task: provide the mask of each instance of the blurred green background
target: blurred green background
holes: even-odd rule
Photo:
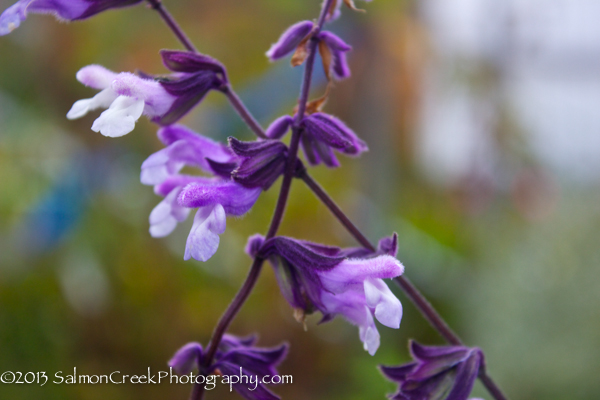
[[[598,156],[598,111],[590,111],[583,122],[577,115],[578,104],[595,107],[594,96],[560,91],[554,97],[569,97],[572,105],[564,147],[520,113],[523,100],[508,89],[523,88],[521,69],[507,65],[515,54],[538,54],[513,44],[490,55],[452,49],[436,26],[460,33],[463,27],[431,15],[436,2],[380,0],[366,4],[366,15],[343,10],[343,18],[330,27],[355,47],[349,58],[353,78],[337,84],[325,110],[345,120],[369,145],[371,150],[359,159],[340,158],[344,167],[333,171],[320,166],[311,172],[373,241],[397,231],[401,240],[398,258],[406,265],[406,273],[425,293],[467,343],[484,348],[490,373],[512,399],[600,399],[600,293],[598,286],[600,211],[599,171],[586,161]],[[152,10],[141,6],[104,13],[82,23],[60,24],[48,16],[31,15],[16,32],[0,38],[0,371],[79,371],[90,374],[142,374],[149,367],[162,371],[175,350],[189,341],[207,342],[216,322],[242,283],[251,261],[242,251],[248,235],[267,230],[280,183],[262,196],[247,217],[229,220],[218,252],[208,263],[182,260],[191,218],[166,239],[152,239],[148,233],[148,215],[160,199],[139,182],[140,163],[160,147],[153,125],[143,118],[132,133],[120,139],[106,138],[89,130],[95,115],[69,122],[64,116],[74,101],[96,93],[75,81],[75,73],[86,64],[101,64],[112,70],[166,73],[157,50],[180,47]],[[237,335],[260,334],[259,345],[274,346],[286,340],[292,349],[279,371],[292,376],[295,383],[273,389],[285,399],[381,399],[396,388],[374,368],[379,364],[397,364],[408,361],[407,341],[410,337],[428,345],[442,342],[395,286],[405,309],[399,332],[381,326],[382,344],[374,358],[363,351],[356,328],[341,319],[319,326],[317,316],[311,318],[305,333],[277,288],[271,269],[266,267],[255,290],[230,329]],[[291,113],[299,88],[301,70],[292,70],[286,60],[271,65],[263,54],[289,24],[317,16],[320,0],[164,0],[199,49],[226,64],[234,86],[264,126],[282,113]],[[1,399],[186,399],[191,387],[171,385],[0,385]],[[281,234],[336,245],[356,245],[300,181],[294,183]],[[219,94],[212,94],[182,122],[215,139],[252,137]],[[586,158],[568,149],[577,138],[569,129],[589,130]],[[485,116],[483,124],[457,122],[453,116],[466,114],[456,100],[467,92],[470,116]],[[551,152],[588,167],[584,178],[546,155]],[[583,48],[580,65],[594,65],[597,48]],[[553,120],[555,114],[526,101],[542,115],[528,114],[531,120]],[[207,398],[237,398],[222,388],[208,394]],[[559,75],[544,75],[548,84],[568,78],[570,69]],[[587,92],[598,89],[598,73],[591,73]],[[321,75],[312,96],[318,97],[324,88]],[[585,32],[572,43],[586,42],[591,32]],[[473,394],[490,399],[478,384]],[[465,11],[469,2],[459,1],[456,8]],[[431,130],[446,136],[431,139]],[[0,0],[0,10],[13,2]],[[557,15],[559,22],[574,14]],[[475,132],[465,140],[465,130]]]

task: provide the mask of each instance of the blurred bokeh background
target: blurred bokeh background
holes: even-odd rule
[[[421,288],[466,342],[484,348],[491,374],[512,399],[600,399],[600,292],[598,285],[600,206],[600,3],[595,0],[378,0],[366,5],[366,15],[347,11],[330,27],[355,47],[349,57],[353,78],[337,84],[325,109],[348,123],[371,147],[361,159],[342,159],[343,167],[333,171],[320,166],[311,172],[373,240],[396,231],[400,237],[399,259],[406,265],[406,274]],[[280,184],[263,195],[247,217],[229,220],[218,254],[205,264],[181,259],[192,218],[164,240],[149,237],[147,216],[160,199],[139,182],[140,163],[161,147],[152,124],[142,118],[134,132],[120,139],[108,139],[89,130],[95,115],[71,122],[64,117],[74,101],[96,93],[75,81],[77,69],[96,62],[116,71],[166,72],[157,53],[161,48],[181,48],[153,11],[141,6],[104,13],[84,22],[60,25],[52,17],[33,15],[13,34],[0,38],[0,371],[71,371],[76,366],[81,373],[104,374],[117,370],[131,375],[164,368],[175,350],[189,341],[207,342],[216,322],[242,282],[251,262],[242,249],[249,234],[266,231]],[[381,326],[382,344],[374,358],[363,352],[356,328],[341,319],[320,326],[313,316],[305,333],[280,293],[269,267],[230,330],[239,336],[258,332],[262,346],[290,342],[291,352],[279,371],[293,375],[294,383],[274,389],[286,399],[381,399],[395,389],[374,366],[408,361],[407,339],[438,345],[442,341],[398,290],[405,312],[399,332]],[[226,63],[235,88],[264,125],[295,107],[301,73],[284,61],[270,65],[263,54],[289,24],[317,16],[320,0],[164,0],[200,50]],[[189,385],[57,385],[0,385],[1,399],[186,399]],[[348,246],[356,244],[301,183],[296,181],[281,233],[334,245]],[[183,121],[192,128],[216,139],[252,137],[219,94],[210,94],[204,103]],[[207,398],[237,398],[221,388]],[[324,90],[322,73],[313,93],[316,98]],[[490,399],[478,384],[474,394]],[[14,1],[0,0],[2,11]]]

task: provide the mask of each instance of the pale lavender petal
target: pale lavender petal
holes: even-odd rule
[[[391,328],[397,329],[399,328],[402,315],[402,305],[382,279],[366,279],[364,282],[364,287],[366,303],[369,308],[375,310],[374,312],[375,316],[380,323]]]
[[[79,100],[75,102],[70,110],[67,114],[67,119],[77,119],[82,117],[90,111],[100,108],[105,108],[109,107],[112,103],[119,96],[110,88],[106,88],[98,93],[92,98]]]
[[[152,237],[163,237],[169,235],[175,228],[178,222],[185,221],[191,209],[180,206],[177,201],[178,194],[181,190],[181,187],[177,187],[172,190],[152,211],[149,216],[150,230],[149,230]]]
[[[198,161],[198,166],[207,170],[209,169],[205,163],[204,158],[209,158],[214,161],[222,163],[230,162],[234,160],[234,156],[226,145],[222,143],[213,140],[193,131],[182,125],[173,125],[162,127],[157,133],[158,137],[165,145],[169,145],[179,140],[185,140],[199,152],[197,158],[204,161]],[[201,162],[205,164],[200,165]]]
[[[112,82],[117,78],[118,74],[105,68],[105,67],[98,65],[89,65],[82,68],[78,71],[76,75],[76,79],[83,84],[87,86],[95,89],[102,90],[110,87]]]
[[[141,99],[138,100],[134,98],[123,96],[119,96],[111,105],[108,109],[101,114],[99,118],[95,120],[92,126],[92,130],[108,137],[120,137],[130,132],[135,128],[135,124],[142,114],[144,110],[144,101]]]
[[[262,190],[259,188],[248,189],[232,181],[222,181],[211,184],[205,184],[193,183],[185,187],[179,197],[179,203],[184,206],[193,208],[213,205],[217,204],[222,205],[228,215],[240,216],[246,213],[254,204],[258,198]]]
[[[199,261],[206,261],[212,257],[217,251],[219,243],[219,235],[225,231],[226,223],[226,216],[224,208],[219,204],[211,206],[207,206],[199,208],[194,219],[194,223],[188,237],[184,256],[184,260],[188,260],[192,257]]]
[[[117,75],[111,84],[111,88],[119,95],[143,100],[145,104],[143,113],[149,117],[161,116],[166,113],[171,107],[176,99],[176,97],[169,94],[159,82],[154,80],[145,79],[131,73],[124,72]]]
[[[371,278],[392,278],[401,275],[404,271],[403,265],[396,259],[388,255],[382,255],[369,259],[345,259],[334,268],[320,274],[321,280],[326,290],[336,293],[342,292],[353,286],[358,286],[362,287],[365,280]]]
[[[0,36],[7,35],[15,29],[19,27],[22,21],[26,19],[27,14],[26,10],[31,0],[20,0],[4,11],[0,16]]]
[[[159,195],[164,197],[170,193],[174,188],[179,187],[183,188],[184,187],[191,183],[210,184],[217,182],[219,178],[206,177],[200,176],[195,176],[187,175],[178,174],[170,176],[161,183],[154,186],[154,190],[155,194]]]
[[[184,164],[183,162],[171,159],[170,155],[172,148],[168,147],[150,155],[142,164],[140,180],[142,184],[149,185],[157,185],[161,183],[171,176],[175,174],[183,168]],[[181,142],[185,147],[185,142]]]
[[[340,294],[334,294],[327,292],[323,292],[321,300],[328,313],[335,314],[341,314],[351,323],[359,327],[359,336],[365,348],[370,355],[374,355],[380,344],[380,336],[375,324],[370,310],[366,305],[364,296],[357,292],[350,291]]]

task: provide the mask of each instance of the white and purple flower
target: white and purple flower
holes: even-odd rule
[[[374,319],[386,326],[398,329],[402,316],[402,307],[400,302],[386,285],[383,279],[397,277],[403,273],[404,268],[400,262],[389,253],[395,254],[396,246],[389,248],[387,240],[381,242],[378,253],[358,258],[348,257],[361,252],[357,249],[342,249],[284,237],[278,237],[265,241],[261,235],[256,235],[250,238],[246,251],[253,256],[259,255],[270,260],[274,268],[282,293],[288,302],[303,315],[317,311],[323,313],[323,321],[329,320],[336,315],[342,315],[350,322],[359,327],[359,336],[369,354],[374,355],[379,346],[380,338]],[[394,235],[393,242],[398,243]]]
[[[143,114],[160,125],[171,125],[181,118],[203,99],[210,90],[218,89],[226,80],[225,69],[220,63],[206,56],[185,52],[165,50],[161,52],[164,64],[175,73],[166,78],[155,78],[147,75],[141,76],[126,72],[116,73],[98,65],[91,65],[83,68],[75,75],[82,84],[101,91],[93,97],[76,101],[66,116],[70,119],[77,119],[98,108],[107,108],[93,124],[91,129],[109,137],[120,137],[132,131],[137,121]]]
[[[224,171],[222,166],[229,167],[229,174],[237,166],[236,157],[225,145],[211,140],[196,133],[183,126],[175,125],[159,129],[158,136],[167,147],[151,155],[142,165],[141,183],[154,186],[155,193],[165,198],[154,208],[150,215],[150,234],[154,237],[164,237],[171,233],[179,223],[187,218],[192,208],[198,209],[194,218],[194,223],[187,240],[184,259],[194,258],[200,261],[207,261],[217,251],[219,243],[219,235],[225,231],[227,215],[242,216],[253,206],[262,191],[261,187],[245,187],[229,179],[218,176],[214,177],[182,175],[178,172],[185,166],[197,167],[207,173],[219,175]],[[213,169],[213,165],[221,166],[220,170]]]

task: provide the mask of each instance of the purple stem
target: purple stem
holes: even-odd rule
[[[317,43],[315,39],[309,46],[309,53],[304,73],[304,77],[301,88],[300,105],[293,129],[292,138],[286,163],[286,168],[276,206],[266,238],[267,240],[275,236],[283,218],[292,181],[295,175],[297,156],[300,138],[302,131],[300,124],[304,115],[309,95]],[[242,287],[219,321],[214,331],[208,347],[206,355],[203,360],[202,366],[205,371],[210,367],[219,345],[229,325],[241,308],[252,291],[260,274],[264,260],[256,256],[249,273]],[[316,28],[317,33],[322,28],[328,11],[333,0],[325,0]],[[205,394],[204,385],[195,385],[190,398],[192,400],[201,400]]]
[[[251,130],[255,133],[257,137],[263,138],[267,138],[264,130],[246,107],[239,97],[231,87],[232,86],[228,83],[219,90],[224,93],[230,102],[232,106]],[[147,0],[151,7],[158,12],[164,21],[183,45],[190,52],[198,53],[198,51],[184,32],[172,16],[166,9],[160,0]]]
[[[151,7],[153,9],[157,11],[164,21],[173,32],[186,49],[192,52],[197,52],[197,50],[190,40],[172,16],[166,9],[160,0],[147,0]]]
[[[463,343],[457,334],[452,331],[452,330],[440,315],[423,295],[410,281],[406,276],[400,276],[394,279],[409,298],[435,330],[449,343],[453,345],[463,345]],[[324,204],[355,239],[364,247],[372,251],[376,251],[375,246],[369,241],[318,183],[304,170],[298,175]],[[497,400],[507,400],[502,392],[482,366],[479,372],[479,378],[492,396]]]

